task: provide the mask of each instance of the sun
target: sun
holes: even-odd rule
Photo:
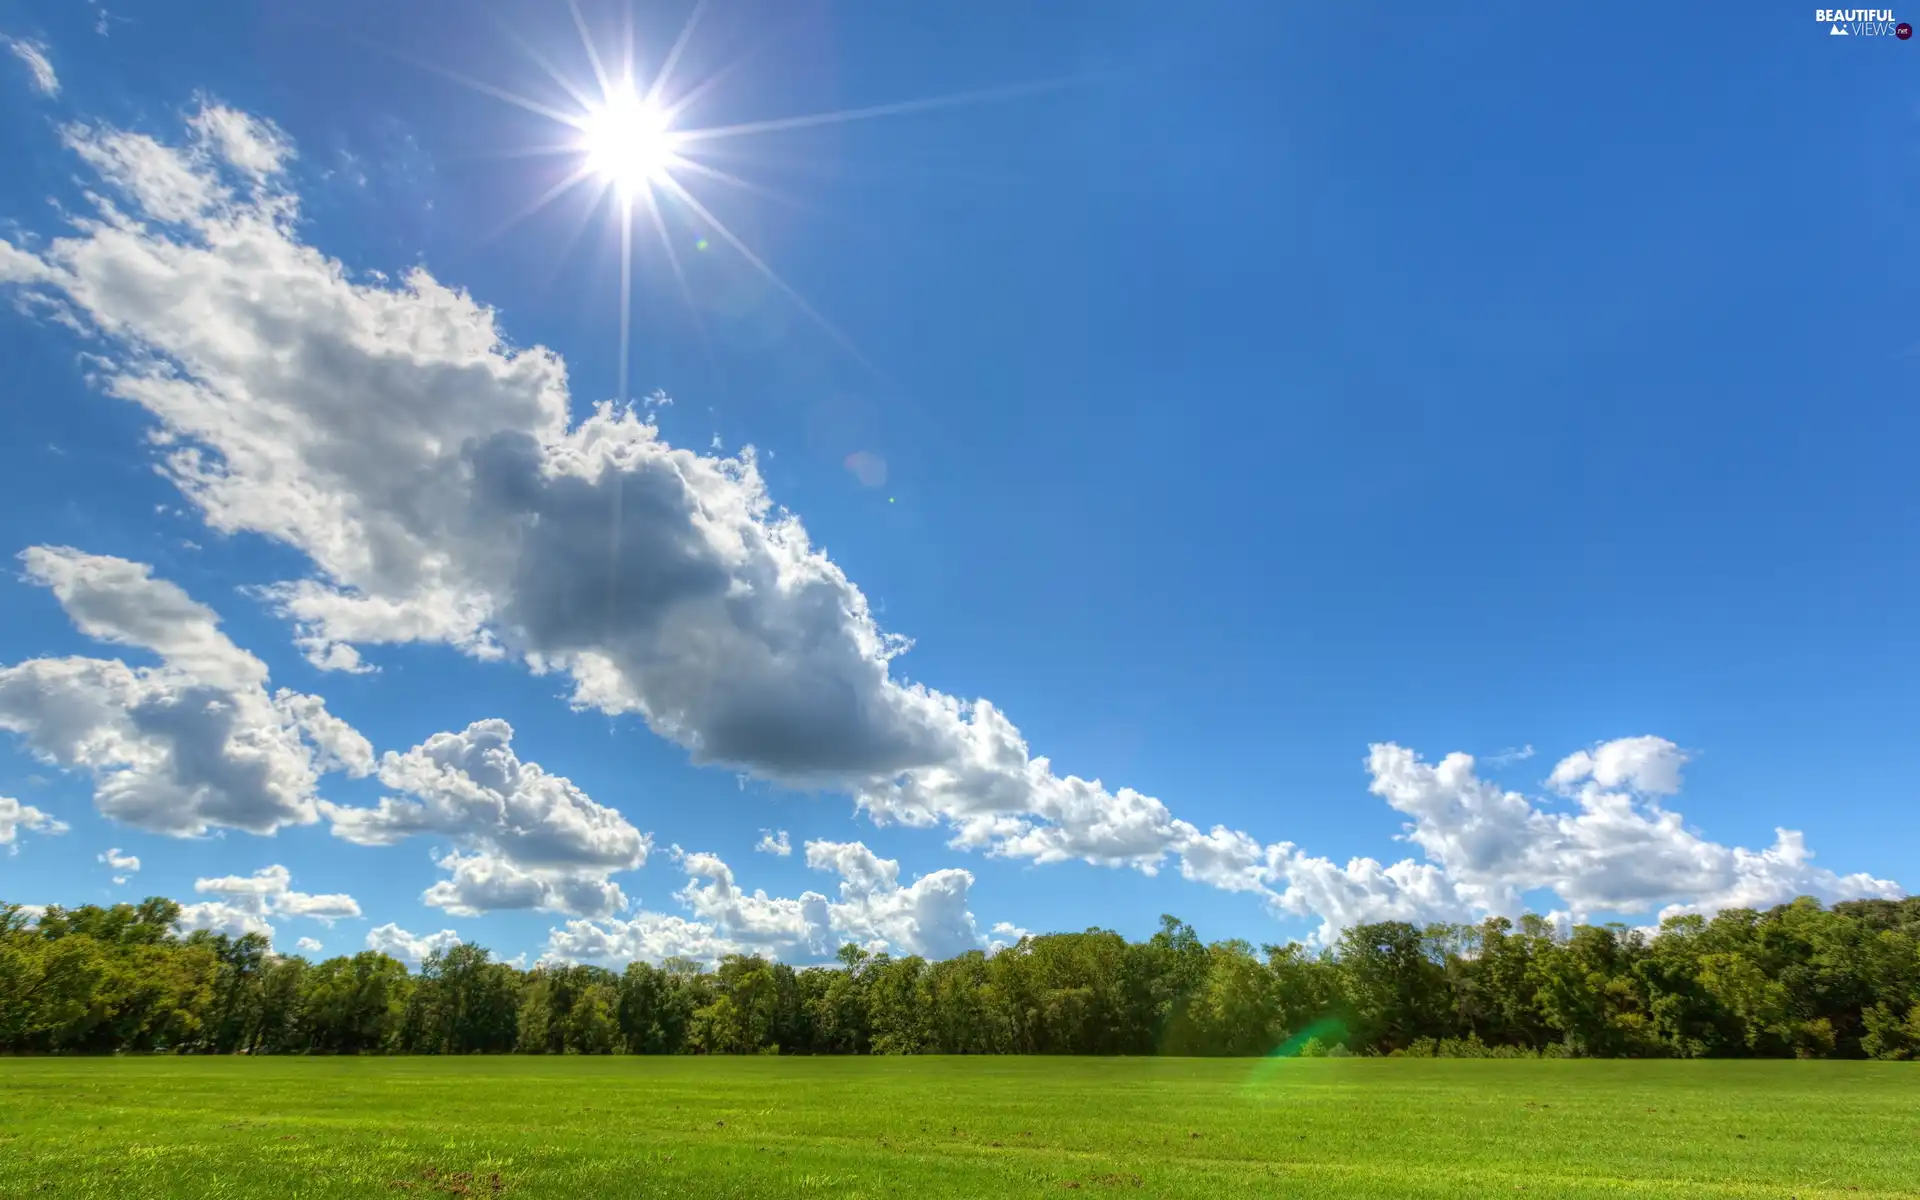
[[[721,185],[785,200],[778,192],[734,175],[713,160],[729,157],[714,147],[720,141],[997,101],[1069,85],[1062,79],[855,108],[723,125],[689,125],[682,122],[701,97],[740,64],[723,67],[691,87],[677,87],[673,77],[707,1],[698,0],[649,82],[637,81],[632,34],[608,56],[597,46],[577,0],[565,0],[592,75],[590,80],[568,75],[529,42],[507,31],[571,104],[557,106],[393,50],[396,56],[474,91],[502,100],[570,131],[527,152],[566,157],[572,166],[489,236],[494,237],[571,193],[585,193],[597,208],[608,198],[620,241],[620,333],[615,395],[621,404],[627,400],[636,229],[650,223],[689,310],[699,322],[699,308],[677,246],[728,247],[867,370],[880,373],[843,334],[696,194],[696,186]]]
[[[586,170],[610,182],[625,195],[632,196],[665,179],[669,168],[677,161],[674,136],[668,127],[669,117],[656,106],[641,98],[630,85],[613,89],[603,102],[587,111],[580,123],[580,149],[584,152]]]

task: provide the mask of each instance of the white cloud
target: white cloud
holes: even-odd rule
[[[277,169],[292,149],[275,129],[233,112],[207,108],[182,147],[108,129],[70,128],[67,144],[123,196],[37,252],[0,242],[0,273],[119,349],[99,367],[106,389],[151,414],[165,450],[162,469],[212,527],[271,538],[306,556],[311,573],[267,589],[318,666],[360,670],[365,647],[428,641],[570,677],[576,705],[639,716],[702,763],[723,763],[768,780],[849,791],[875,820],[949,828],[953,845],[1041,863],[1073,860],[1156,872],[1171,858],[1186,876],[1324,919],[1323,933],[1371,915],[1500,911],[1530,885],[1558,889],[1571,908],[1629,903],[1700,903],[1790,882],[1841,891],[1893,887],[1811,869],[1792,841],[1755,854],[1700,841],[1654,801],[1677,790],[1684,754],[1660,739],[1628,739],[1575,754],[1554,769],[1553,786],[1578,800],[1580,813],[1551,813],[1474,778],[1465,755],[1443,759],[1444,779],[1396,746],[1375,747],[1375,791],[1413,819],[1408,836],[1429,862],[1332,861],[1227,828],[1204,833],[1152,796],[1053,771],[998,708],[895,678],[891,665],[909,643],[880,629],[863,594],[769,495],[750,448],[731,458],[672,446],[641,416],[604,407],[573,422],[563,363],[546,349],[509,346],[490,310],[417,270],[400,283],[361,279],[298,240],[298,205]],[[715,907],[714,937],[792,936],[827,899],[756,902],[715,872],[689,885],[694,903]],[[534,896],[533,868],[476,841],[452,858],[442,895]],[[949,879],[918,895],[936,931],[953,903],[933,896]],[[282,805],[264,824],[296,822],[305,812]],[[642,913],[650,938],[671,926]]]
[[[60,91],[60,81],[47,55],[47,47],[41,43],[0,37],[14,57],[25,66],[35,89],[46,96],[57,96]]]
[[[296,943],[296,947],[302,954],[316,954],[323,950],[323,943],[311,937],[302,936]]]
[[[176,924],[181,933],[189,933],[202,930],[237,937],[251,933],[265,936],[270,942],[276,932],[263,914],[245,905],[239,905],[218,901],[210,901],[182,905]]]
[[[462,940],[455,931],[447,929],[428,935],[417,935],[407,931],[391,922],[368,931],[366,942],[366,948],[416,966],[432,954],[445,952],[460,944]]]
[[[1342,868],[1325,857],[1310,856],[1283,846],[1274,874],[1286,884],[1274,902],[1281,909],[1299,916],[1320,918],[1321,923],[1311,940],[1322,945],[1330,944],[1343,929],[1359,924],[1392,920],[1423,924],[1434,921],[1464,920],[1478,912],[1440,867],[1403,860],[1385,865],[1369,857],[1355,857]]]
[[[899,862],[876,857],[864,844],[809,841],[805,848],[808,866],[840,874],[839,901],[826,904],[828,922],[841,938],[868,946],[941,959],[982,947],[985,943],[968,908],[969,890],[975,878],[965,869],[949,868],[932,872],[903,887],[898,881]]]
[[[711,924],[644,910],[628,921],[573,920],[550,932],[547,960],[615,962],[644,961],[657,963],[672,956],[710,962],[730,954],[751,952],[754,948],[723,936]]]
[[[260,183],[279,173],[294,155],[293,146],[275,126],[234,110],[217,106],[203,106],[190,120],[190,127],[204,150],[210,150],[219,159]]]
[[[92,773],[98,810],[111,818],[159,833],[193,837],[222,826],[260,833],[317,820],[315,793],[318,773],[335,769],[363,775],[372,768],[372,749],[358,733],[327,712],[321,699],[283,689],[269,694],[265,664],[225,638],[215,614],[143,564],[61,548],[33,547],[21,555],[27,579],[50,589],[80,631],[97,640],[146,650],[161,658],[158,667],[133,667],[118,659],[35,659],[0,668],[0,729],[16,732],[41,759]]]
[[[827,899],[816,892],[807,892],[797,899],[769,897],[762,889],[747,894],[738,888],[732,868],[717,856],[706,853],[683,853],[680,861],[690,880],[675,896],[702,921],[742,943],[772,951],[799,946],[824,947],[827,927]]]
[[[52,836],[66,833],[70,829],[67,824],[53,818],[41,810],[10,797],[0,796],[0,844],[15,848],[20,831],[33,831]]]
[[[874,950],[941,958],[995,944],[980,933],[968,905],[972,874],[962,869],[943,869],[901,885],[899,862],[877,857],[861,842],[810,841],[804,846],[809,867],[841,876],[838,901],[811,890],[796,898],[770,897],[761,889],[748,893],[739,887],[730,865],[708,853],[681,853],[679,859],[690,880],[675,896],[692,914],[693,919],[643,910],[628,921],[571,921],[551,932],[548,953],[552,959],[657,960],[672,955],[708,959],[731,953],[758,953],[776,957],[823,957],[848,940]],[[995,930],[1004,939],[1008,932],[1024,933],[1007,924]]]
[[[1513,912],[1526,891],[1548,888],[1567,902],[1576,919],[1598,912],[1639,913],[1664,904],[1685,904],[1705,911],[1737,905],[1777,903],[1805,893],[1827,900],[1903,894],[1896,884],[1860,874],[1844,876],[1812,865],[1801,834],[1780,829],[1774,848],[1756,852],[1711,842],[1686,828],[1679,814],[1662,807],[1659,798],[1679,791],[1685,754],[1664,738],[1640,737],[1605,743],[1562,760],[1549,778],[1555,788],[1576,798],[1577,812],[1552,812],[1476,776],[1472,757],[1455,753],[1432,765],[1396,744],[1375,745],[1368,760],[1373,792],[1413,819],[1406,833],[1479,910]]]
[[[1666,739],[1652,736],[1638,736],[1600,743],[1591,751],[1582,750],[1566,757],[1555,766],[1549,781],[1558,790],[1570,795],[1583,780],[1604,789],[1624,787],[1644,795],[1672,795],[1680,790],[1681,771],[1688,758],[1686,753]]]
[[[1843,876],[1812,865],[1801,834],[1780,829],[1775,846],[1762,852],[1716,844],[1687,829],[1678,813],[1662,808],[1658,798],[1678,793],[1686,754],[1664,738],[1636,737],[1597,745],[1563,759],[1549,779],[1555,790],[1576,800],[1578,812],[1554,812],[1476,775],[1473,757],[1456,752],[1431,765],[1410,750],[1388,742],[1374,745],[1367,761],[1373,793],[1410,818],[1405,836],[1428,861],[1352,858],[1344,867],[1284,842],[1264,845],[1245,833],[1216,826],[1210,833],[1182,832],[1173,841],[1185,876],[1218,888],[1261,895],[1281,911],[1321,920],[1314,939],[1325,945],[1350,925],[1378,921],[1463,921],[1491,913],[1517,915],[1530,892],[1549,891],[1564,900],[1574,920],[1596,913],[1709,912],[1732,906],[1768,906],[1806,893],[1827,900],[1904,894],[1897,884],[1861,874]]]
[[[1045,863],[1077,860],[1108,866],[1130,865],[1150,873],[1198,832],[1192,825],[1176,820],[1162,802],[1126,787],[1112,792],[1099,781],[1055,774],[1048,759],[1032,756],[1017,728],[994,706],[984,699],[965,706],[934,693],[927,694],[953,707],[956,739],[951,756],[937,765],[907,768],[889,779],[858,789],[857,802],[879,821],[896,820],[916,826],[944,821],[957,830],[952,845]]]
[[[403,754],[388,752],[380,760],[378,779],[403,795],[383,797],[373,809],[320,803],[337,837],[363,845],[388,845],[417,834],[436,833],[450,837],[467,852],[449,854],[438,862],[451,876],[426,891],[425,902],[459,916],[503,908],[529,908],[587,916],[604,916],[626,908],[626,899],[609,875],[643,866],[652,842],[614,809],[596,803],[569,780],[520,759],[512,748],[513,727],[502,719],[477,721],[458,733],[439,733]]]
[[[112,871],[119,872],[111,877],[114,885],[125,885],[132,875],[141,869],[141,861],[136,855],[122,854],[118,848],[110,848],[97,857],[97,861],[107,865]]]
[[[755,851],[785,857],[792,853],[792,848],[787,831],[780,830],[776,832],[764,828],[759,831],[761,835],[760,839],[754,847]]]
[[[997,922],[992,929],[992,936],[986,948],[989,956],[1018,945],[1023,939],[1033,936],[1031,931],[1008,922]]]
[[[242,914],[257,921],[260,932],[272,932],[263,924],[268,916],[307,917],[331,924],[338,919],[361,916],[361,909],[351,895],[339,894],[313,895],[292,890],[290,872],[283,866],[275,864],[259,869],[249,876],[233,876],[196,879],[194,886],[195,893],[216,896],[217,900],[190,907],[207,909],[209,913]]]
[[[548,912],[605,915],[626,909],[629,904],[619,886],[595,871],[521,867],[504,858],[484,853],[465,855],[454,853],[437,860],[437,865],[449,872],[449,878],[435,883],[421,896],[424,903],[456,915],[475,915],[501,909],[535,909]]]

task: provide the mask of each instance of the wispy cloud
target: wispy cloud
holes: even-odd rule
[[[1530,743],[1516,748],[1510,747],[1488,756],[1484,760],[1487,766],[1498,769],[1532,758],[1535,754],[1535,749]]]
[[[60,91],[60,81],[46,53],[46,46],[42,43],[9,38],[4,38],[7,48],[28,70],[35,89],[46,96],[57,96]]]

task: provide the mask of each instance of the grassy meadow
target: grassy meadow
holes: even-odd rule
[[[1876,1196],[1920,1196],[1920,1069],[1906,1064],[1783,1062],[668,1057],[163,1058],[0,1060],[0,1197],[338,1197],[379,1195],[556,1197],[1013,1196],[1082,1191],[1189,1197],[1252,1196]]]

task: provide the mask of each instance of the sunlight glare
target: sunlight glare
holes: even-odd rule
[[[631,86],[622,86],[614,90],[602,104],[588,112],[581,124],[581,149],[585,152],[587,169],[611,182],[629,197],[646,190],[649,184],[660,181],[675,160],[673,136],[667,128],[667,117],[659,108],[642,100]]]

